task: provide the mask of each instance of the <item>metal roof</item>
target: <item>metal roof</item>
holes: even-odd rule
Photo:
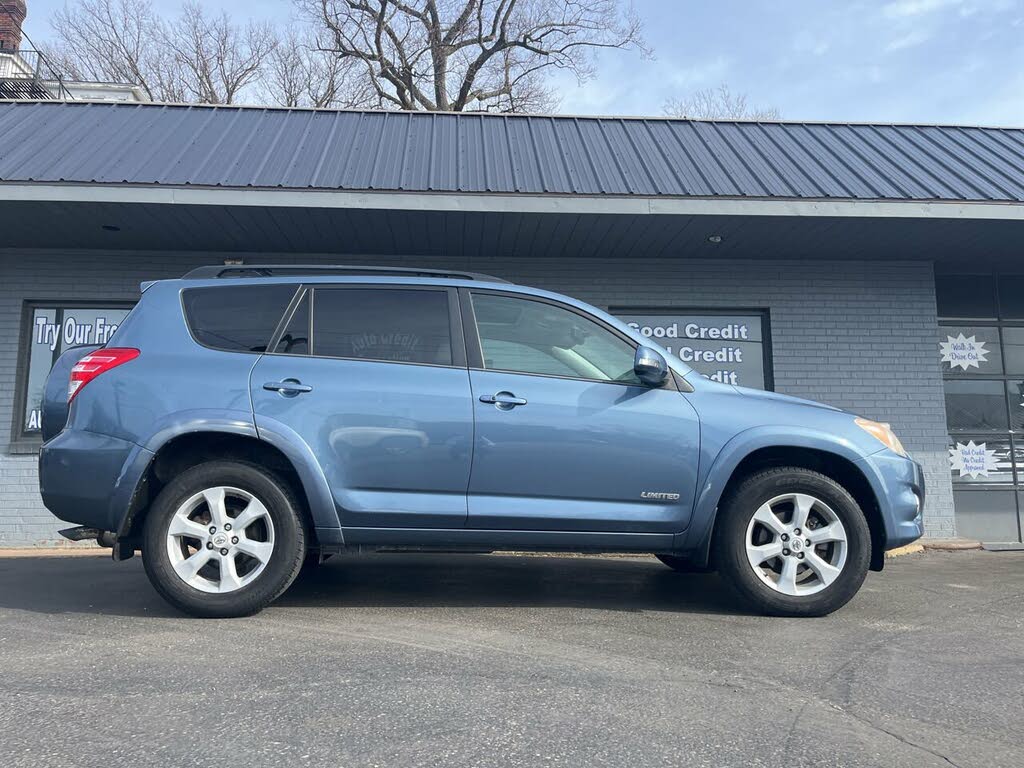
[[[0,102],[0,182],[86,183],[216,187],[610,196],[1024,202],[1024,130],[974,127],[774,122],[704,121],[665,119],[311,110],[227,106],[51,102]]]

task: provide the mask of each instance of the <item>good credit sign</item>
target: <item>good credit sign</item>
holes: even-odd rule
[[[643,335],[654,340],[706,377],[722,383],[765,389],[768,383],[765,368],[764,318],[762,314],[646,314],[626,311],[615,313],[618,317]]]

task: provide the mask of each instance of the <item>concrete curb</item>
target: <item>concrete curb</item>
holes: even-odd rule
[[[963,538],[955,538],[953,539],[926,539],[921,542],[925,550],[934,551],[959,551],[978,550],[982,549],[982,545],[980,541]]]
[[[110,558],[110,550],[96,546],[80,547],[54,546],[55,547],[0,548],[0,558],[55,557],[71,557],[105,555]]]
[[[919,553],[924,551],[925,546],[920,543],[913,543],[888,551],[884,554],[886,558],[894,558],[906,555]]]

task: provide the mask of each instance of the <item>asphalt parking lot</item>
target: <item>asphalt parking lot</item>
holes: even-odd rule
[[[0,766],[214,765],[453,766],[1024,766],[1024,553],[915,554],[890,561],[884,574],[872,574],[855,602],[831,617],[811,621],[751,616],[731,601],[714,575],[678,575],[653,560],[463,555],[377,555],[335,559],[253,619],[203,621],[186,618],[164,604],[149,587],[138,559],[116,565],[104,557],[0,558]]]

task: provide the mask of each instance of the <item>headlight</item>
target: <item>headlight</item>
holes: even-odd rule
[[[858,417],[854,421],[859,427],[874,437],[880,442],[891,450],[905,457],[909,455],[893,431],[888,423],[882,423]]]

